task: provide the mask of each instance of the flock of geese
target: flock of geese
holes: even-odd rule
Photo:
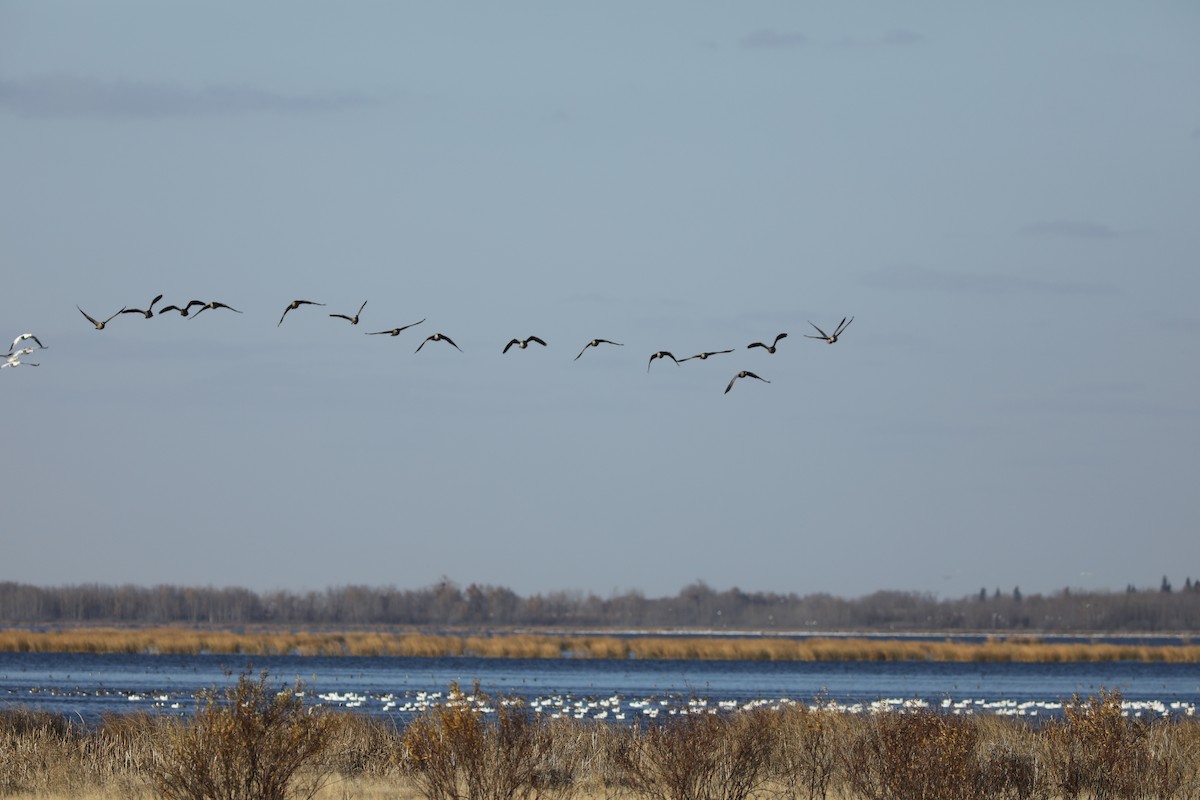
[[[93,317],[77,305],[79,312],[97,331],[103,331],[115,319],[125,314],[136,314],[146,319],[174,312],[185,318],[194,319],[207,310],[224,310],[240,314],[244,312],[220,301],[192,300],[182,305],[169,304],[155,311],[154,307],[164,296],[159,293],[144,309],[124,307],[102,320]],[[34,334],[26,332],[16,336],[0,364],[0,369],[25,365],[37,367],[41,364],[22,359],[46,347]],[[650,355],[647,367],[648,373],[655,360],[669,359],[678,365],[693,359],[705,360],[709,358],[734,352],[734,348],[703,352],[680,359],[668,351],[658,351]],[[854,316],[843,318],[830,335],[810,321],[818,335],[803,334],[808,338],[835,344],[854,319]],[[534,343],[546,348],[548,342],[537,336],[531,335],[523,339],[513,338],[502,349],[502,355],[514,347],[524,350]],[[282,326],[289,313],[307,306],[324,307],[324,303],[296,298],[286,305],[276,327]],[[461,348],[449,337],[442,333],[436,332],[424,338],[413,353],[419,353],[428,342],[443,342],[462,352]],[[756,341],[747,345],[747,349],[762,348],[769,354],[775,354],[780,341],[789,335],[782,331],[769,343]],[[424,319],[398,327],[365,333],[371,335],[399,336],[405,330],[424,323]],[[589,348],[605,345],[623,347],[623,344],[609,339],[595,338],[586,343],[574,360],[579,360]],[[771,382],[750,371],[741,369],[731,379],[725,389],[727,394],[739,379],[750,378],[766,383]],[[357,325],[368,301],[364,301],[354,314],[330,313],[328,317],[346,320],[352,325]],[[37,348],[25,346],[29,342],[36,344]]]

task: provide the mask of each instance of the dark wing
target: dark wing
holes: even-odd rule
[[[353,322],[353,318],[347,315],[339,314],[329,314],[330,317],[335,318],[341,318]]]
[[[817,326],[809,321],[809,324],[817,330],[820,335],[820,338],[827,339],[829,338],[827,334],[821,329]],[[817,337],[813,337],[810,335],[804,335],[808,338],[819,338]]]
[[[448,337],[442,334],[441,338],[453,346],[461,352],[462,352],[456,343]]]
[[[854,321],[854,317],[850,317],[848,322],[844,317],[842,322],[839,326],[835,332],[835,335],[840,335],[848,326],[848,325]]]
[[[717,351],[707,353],[708,356],[719,354],[724,354],[733,352],[732,348],[727,350]]]
[[[419,352],[423,348],[424,344],[433,339],[432,335],[423,340],[423,341],[413,353]]]
[[[732,387],[740,375],[739,373],[732,378],[726,388],[724,393],[728,394]]]
[[[741,374],[745,377],[749,377],[754,378],[767,383],[771,382],[762,378],[756,374],[748,371],[743,371]]]
[[[529,341],[536,342],[542,345],[542,346],[546,346],[546,342],[540,338],[536,336],[531,336],[526,340]]]
[[[788,334],[785,332],[780,332],[775,338],[773,345],[777,344],[782,338],[786,338]]]
[[[152,310],[154,305],[162,299],[163,294],[159,294],[153,299],[149,305],[148,310]]]
[[[362,311],[367,303],[367,301],[364,301],[364,302],[360,307],[359,311],[356,314],[356,316],[360,315]]]
[[[502,354],[507,352],[514,344],[520,344],[519,340],[514,338],[508,342],[502,351]]]
[[[596,341],[600,340],[596,340],[588,343],[584,346],[574,360],[578,360],[588,348],[594,345]]]
[[[285,309],[278,323],[277,322],[277,327],[280,326],[287,313],[294,308],[299,307],[293,304],[289,304]]]
[[[387,334],[393,336],[399,335],[400,329],[393,329],[389,330],[375,332],[368,332],[364,335],[378,335]]]
[[[224,308],[232,311],[236,313],[243,313],[238,310],[227,304],[220,302],[214,301],[211,305],[215,308]]]
[[[133,308],[128,308],[120,313],[137,313],[146,316],[147,311],[139,309]]]
[[[115,313],[105,320],[104,319],[104,324],[105,324],[121,314],[125,312],[125,308],[123,306],[122,309]]]
[[[168,305],[159,310],[159,315],[173,311],[178,311],[182,313],[183,309],[175,305]]]
[[[755,342],[748,345],[747,349],[751,349],[755,347],[761,347],[766,349],[768,346],[761,342]]]
[[[95,326],[100,325],[97,321],[85,312],[77,304],[77,308],[84,317]]]

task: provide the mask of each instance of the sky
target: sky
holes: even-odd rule
[[[698,580],[715,588],[860,596],[883,588],[956,597],[987,590],[1121,589],[1200,577],[1200,268],[1200,6],[1189,2],[933,3],[852,2],[362,3],[0,0],[0,344],[31,331],[48,347],[24,358],[41,366],[1,370],[0,579],[40,584],[212,585],[300,591],[352,584],[421,588],[445,578],[518,591],[672,594]],[[164,304],[213,299],[236,307],[184,317],[122,315],[97,332],[76,307],[100,319],[164,294]],[[806,337],[847,317],[854,319],[834,346]],[[659,349],[683,356],[730,349],[706,360],[648,362]],[[548,343],[501,352],[508,340],[533,335]],[[746,347],[786,331],[776,353]],[[621,342],[575,355],[595,336]],[[364,336],[424,319],[398,336]],[[352,314],[366,300],[358,326],[328,314]],[[323,302],[287,313],[291,299]]]

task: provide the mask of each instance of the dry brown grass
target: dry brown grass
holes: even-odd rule
[[[237,761],[243,750],[256,752],[259,766],[294,770],[295,788],[320,787],[312,797],[324,800],[437,798],[441,800],[569,797],[573,800],[656,798],[660,800],[736,800],[758,797],[786,800],[899,800],[916,797],[954,800],[1069,800],[1076,798],[1194,800],[1200,797],[1200,721],[1172,719],[1140,720],[1121,716],[1119,692],[1068,702],[1062,719],[1040,722],[996,716],[959,716],[924,710],[850,715],[818,705],[717,715],[695,713],[627,726],[531,716],[519,703],[477,696],[500,712],[485,713],[452,689],[450,702],[405,726],[348,713],[312,717],[262,682],[252,685],[246,712],[175,720],[142,713],[114,716],[91,728],[51,714],[18,710],[0,711],[0,797],[146,798],[166,795],[161,775]],[[261,796],[257,790],[249,795],[229,791],[196,796]]]
[[[145,628],[75,628],[35,631],[12,629],[0,631],[0,652],[157,653],[191,654],[216,653],[253,656],[286,654],[309,655],[404,656],[442,657],[468,655],[497,658],[609,658],[808,661],[889,661],[912,660],[959,662],[1077,662],[1122,661],[1200,663],[1200,645],[1157,646],[1098,643],[1049,643],[1027,637],[994,638],[981,643],[858,638],[848,637],[772,638],[760,637],[586,636],[497,632],[490,635],[436,635],[413,632],[252,630],[237,632],[168,626]]]

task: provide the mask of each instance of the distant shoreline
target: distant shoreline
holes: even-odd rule
[[[782,633],[706,631],[612,631],[498,630],[428,631],[346,627],[301,629],[297,626],[240,626],[236,629],[175,626],[72,626],[15,624],[0,628],[0,653],[210,654],[330,656],[410,656],[423,657],[668,659],[691,660],[1024,662],[1035,663],[1132,661],[1200,664],[1200,647],[1190,636],[1150,634],[1140,638],[1179,641],[1173,644],[1148,644],[1127,633],[1086,637],[967,634],[959,632],[876,632]]]

